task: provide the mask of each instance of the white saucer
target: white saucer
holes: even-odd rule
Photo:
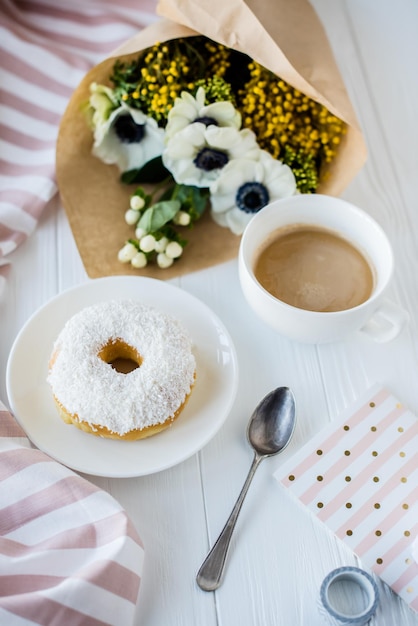
[[[7,391],[11,410],[33,444],[61,463],[75,470],[94,475],[112,477],[132,477],[154,473],[170,467],[188,458],[202,448],[216,434],[229,414],[237,393],[238,373],[236,353],[229,334],[220,320],[204,303],[185,291],[161,280],[141,277],[117,276],[96,279],[61,293],[45,305],[29,319],[16,338],[8,360],[6,378]],[[134,442],[105,439],[86,433],[71,425],[65,424],[58,416],[49,385],[46,381],[49,360],[54,341],[68,319],[82,308],[101,301],[133,298],[166,312],[182,321],[192,338],[197,365],[197,380],[185,409],[171,427],[156,436]]]

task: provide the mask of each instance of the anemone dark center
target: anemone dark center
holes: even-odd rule
[[[144,137],[145,133],[145,124],[137,124],[129,114],[118,116],[114,126],[115,131],[120,140],[124,143],[137,143],[141,142]]]
[[[195,164],[197,168],[202,169],[206,171],[210,171],[223,168],[229,160],[227,153],[220,150],[213,149],[205,147],[199,152],[194,160],[194,164]]]
[[[267,189],[263,184],[255,182],[248,182],[239,187],[236,196],[236,204],[239,209],[247,213],[257,213],[262,208],[268,204],[269,200],[269,194]]]
[[[219,125],[216,119],[209,116],[203,116],[195,119],[194,122],[196,122],[203,123],[206,127],[212,125],[219,126]]]

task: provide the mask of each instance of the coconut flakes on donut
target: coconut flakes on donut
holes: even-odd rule
[[[174,416],[189,394],[194,382],[196,366],[191,339],[185,329],[179,321],[156,309],[133,300],[112,300],[87,307],[71,318],[66,324],[55,342],[52,361],[47,379],[57,400],[70,414],[91,425],[106,427],[109,431],[123,435],[129,431],[163,423]],[[117,371],[99,356],[100,350],[107,344],[119,340],[136,350],[142,360],[140,366],[126,374]]]

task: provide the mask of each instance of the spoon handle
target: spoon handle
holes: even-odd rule
[[[197,583],[202,590],[207,591],[213,591],[217,589],[221,583],[227,555],[233,531],[245,497],[255,472],[260,462],[264,457],[256,453],[244,484],[235,504],[227,521],[217,540],[208,554],[197,574],[196,579]]]

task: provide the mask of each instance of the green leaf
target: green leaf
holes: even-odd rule
[[[179,210],[181,205],[178,200],[170,200],[166,201],[158,202],[146,210],[142,216],[138,224],[138,227],[143,228],[146,232],[151,233],[157,231],[174,217]]]
[[[209,190],[206,188],[200,188],[193,186],[178,184],[176,187],[172,197],[180,201],[183,210],[190,212],[191,210],[196,217],[200,217],[205,210],[209,196]]]
[[[209,197],[209,190],[205,189],[201,189],[194,187],[193,190],[192,200],[192,204],[193,208],[198,215],[201,216],[205,210]]]
[[[162,181],[166,178],[170,176],[170,173],[163,164],[161,156],[159,156],[147,162],[142,168],[134,169],[122,173],[120,181],[126,184],[141,183],[157,183]]]

